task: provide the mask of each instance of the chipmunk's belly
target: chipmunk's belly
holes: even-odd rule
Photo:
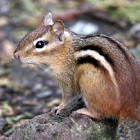
[[[119,95],[118,96],[114,87],[113,82],[101,73],[98,71],[87,71],[80,77],[79,82],[79,84],[81,92],[83,95],[85,102],[87,106],[91,111],[96,112],[102,115],[107,116],[118,116],[119,110],[120,110]]]

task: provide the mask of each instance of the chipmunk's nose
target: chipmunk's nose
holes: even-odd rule
[[[16,50],[13,54],[13,55],[15,58],[20,60],[20,57],[18,53],[17,52]]]

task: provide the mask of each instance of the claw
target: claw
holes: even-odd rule
[[[58,107],[54,107],[51,111],[53,113],[57,115],[61,113],[64,108],[63,106],[56,106]]]

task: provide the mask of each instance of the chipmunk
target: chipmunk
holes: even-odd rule
[[[82,94],[83,99],[87,107],[77,110],[77,113],[85,114],[93,118],[99,119],[105,117],[113,117],[118,118],[121,120],[128,118],[135,120],[139,120],[138,115],[138,108],[140,97],[140,69],[132,54],[130,52],[125,46],[111,37],[103,35],[97,35],[81,36],[77,35],[65,28],[63,22],[59,20],[53,22],[51,13],[47,13],[44,17],[41,25],[31,32],[24,37],[19,44],[14,53],[14,57],[18,59],[23,63],[34,64],[44,68],[45,69],[47,68],[50,74],[56,81],[59,84],[63,91],[61,104],[53,109],[52,110],[53,112],[60,113],[61,110],[64,109],[67,103],[80,94]]]

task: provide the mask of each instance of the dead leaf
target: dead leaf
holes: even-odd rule
[[[24,27],[30,27],[34,28],[39,25],[40,25],[40,24],[42,20],[42,18],[34,17],[28,17],[23,23]]]
[[[4,17],[0,17],[0,27],[4,26],[4,25],[8,24],[8,18]]]
[[[124,45],[130,48],[133,48],[135,46],[135,42],[130,40],[124,40],[123,43]]]
[[[15,115],[15,113],[13,109],[9,104],[8,106],[8,102],[4,102],[1,106],[0,104],[0,114],[1,118],[3,116],[11,116]]]
[[[8,57],[13,57],[13,53],[15,49],[15,45],[9,41],[8,40],[4,40],[2,43],[3,47],[2,45],[2,49],[5,56],[6,55]]]
[[[49,3],[58,4],[59,0],[52,0],[54,1],[50,0],[41,0],[38,2],[42,5],[47,5]]]
[[[61,101],[60,99],[54,99],[48,103],[47,106],[50,107],[57,105],[59,105]]]
[[[24,89],[24,85],[23,85],[20,83],[15,82],[6,77],[5,78],[1,77],[3,78],[0,78],[0,86],[6,86],[11,88],[12,87],[15,91],[19,91],[23,89]]]
[[[6,140],[8,138],[6,136],[2,135],[0,135],[0,140]]]
[[[13,60],[14,60],[13,53],[15,49],[15,45],[11,42],[7,40],[3,40],[5,41],[2,41],[2,52],[0,52],[0,59],[3,61],[9,62]]]
[[[8,115],[11,116],[9,115],[14,115],[15,113],[12,107],[10,106],[8,106],[8,113],[9,111]]]

